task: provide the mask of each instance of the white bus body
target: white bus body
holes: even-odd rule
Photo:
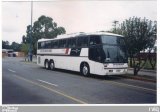
[[[37,64],[48,69],[53,69],[57,68],[80,72],[84,75],[87,76],[91,74],[104,75],[112,75],[125,74],[127,71],[128,66],[127,62],[126,51],[125,49],[124,51],[125,45],[122,45],[124,47],[118,47],[122,44],[117,45],[113,45],[116,43],[108,43],[103,44],[102,40],[105,42],[109,41],[105,39],[109,38],[111,42],[113,41],[114,42],[120,39],[125,38],[120,35],[109,33],[95,32],[97,33],[87,33],[89,34],[83,33],[67,35],[62,35],[57,37],[53,39],[42,39],[38,40],[37,51]],[[87,41],[87,42],[83,40],[84,39],[88,40]],[[99,44],[98,41],[102,41]],[[75,42],[75,47],[74,44],[74,40]]]

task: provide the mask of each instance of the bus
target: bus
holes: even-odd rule
[[[80,73],[85,76],[90,76],[91,74],[104,75],[117,75],[126,74],[128,67],[128,63],[127,52],[125,44],[124,37],[123,36],[111,33],[98,32],[92,33],[85,33],[81,32],[81,33],[68,34],[60,35],[53,39],[42,39],[38,40],[37,45],[37,63],[38,65],[46,68],[46,69],[55,70],[55,68],[63,69],[68,70],[81,72]]]

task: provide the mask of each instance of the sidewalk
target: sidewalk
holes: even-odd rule
[[[148,72],[157,73],[157,70],[153,70],[141,69],[140,71]],[[128,68],[129,70],[133,70],[133,68]]]
[[[153,70],[149,70],[141,69],[138,73],[138,75],[144,75],[153,77],[157,77],[157,71]],[[133,68],[129,68],[128,71],[129,74],[133,74]]]
[[[32,63],[37,63],[37,58],[38,57],[34,56],[32,58]],[[30,62],[28,57],[23,57],[22,60],[24,60],[26,62]]]
[[[125,75],[123,75],[124,77],[133,79],[146,81],[155,82],[157,81],[157,71],[155,70],[149,70],[141,69],[138,73],[138,75],[134,76],[133,69],[134,68],[129,68],[128,71],[129,72]]]

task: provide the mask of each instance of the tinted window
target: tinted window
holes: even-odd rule
[[[106,58],[105,54],[102,48],[103,47],[98,46],[100,47],[93,47],[89,49],[89,59],[95,61],[100,62],[104,62],[104,61]]]
[[[121,63],[119,62],[123,63],[127,62],[127,59],[126,50],[124,46],[115,46],[107,45],[103,45],[103,49],[105,53],[106,57],[107,58],[103,61],[108,62],[113,62],[117,63],[115,62],[119,63]]]
[[[41,48],[44,49],[45,47],[45,42],[41,42]]]
[[[124,38],[123,37],[111,36],[107,35],[109,36],[105,35],[100,37],[102,38],[102,41],[103,44],[108,44],[121,45],[125,45]]]
[[[94,45],[101,44],[101,40],[100,36],[92,35],[94,36],[90,36],[90,40],[89,44],[92,45]]]
[[[51,41],[46,41],[45,44],[45,48],[47,49],[51,48]]]
[[[68,40],[68,47],[76,47],[76,38],[72,38]]]
[[[58,40],[55,40],[51,42],[52,46],[52,48],[58,48]]]
[[[66,39],[62,39],[64,40],[59,40],[59,47],[62,48],[66,47],[67,46],[67,42]]]
[[[41,49],[41,42],[39,42],[38,45],[38,49]]]
[[[77,46],[80,47],[87,47],[88,45],[88,37],[86,36],[82,36],[84,37],[78,37],[77,42]]]

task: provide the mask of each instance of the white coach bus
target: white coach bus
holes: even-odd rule
[[[124,40],[124,37],[120,35],[109,33],[99,32],[95,32],[97,33],[80,33],[60,35],[53,39],[42,39],[38,40],[37,51],[37,64],[41,66],[43,66],[47,69],[55,70],[55,68],[65,69],[68,70],[75,71],[79,71],[82,75],[87,76],[91,74],[104,75],[108,75],[125,74],[127,71],[128,66],[127,61],[128,63],[126,48]]]

